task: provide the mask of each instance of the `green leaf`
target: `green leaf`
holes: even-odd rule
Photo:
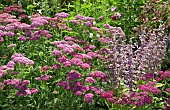
[[[158,83],[157,83],[156,87],[161,87],[165,85],[166,84]]]

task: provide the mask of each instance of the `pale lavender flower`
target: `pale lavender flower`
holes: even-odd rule
[[[65,67],[70,67],[71,66],[71,62],[69,60],[62,63]]]
[[[58,50],[59,49],[55,49],[52,51],[52,55],[53,57],[56,56],[61,56],[62,55],[62,51]]]
[[[116,7],[112,7],[114,8],[111,8],[111,10],[113,13],[116,9]]]
[[[10,61],[7,63],[7,67],[12,68],[14,68],[15,64],[15,62],[14,61]]]
[[[13,61],[17,63],[25,64],[34,65],[34,61],[31,60],[25,57],[16,57],[12,59],[14,60]]]
[[[83,23],[88,27],[92,27],[93,26],[93,22],[88,21]]]
[[[89,69],[90,68],[90,64],[86,63],[82,63],[81,66],[81,68],[85,69]]]
[[[22,54],[16,53],[10,57],[12,58],[10,59],[14,59],[16,57],[24,57],[24,55]]]
[[[15,45],[17,44],[11,44],[7,46],[8,48],[13,47],[17,46]]]
[[[18,39],[18,40],[25,41],[28,39],[24,36],[20,36]]]
[[[70,16],[70,14],[68,13],[63,12],[55,14],[56,17],[62,18],[66,18]]]
[[[21,83],[23,81],[20,79],[6,79],[8,80],[4,80],[4,84],[7,85],[17,85]]]
[[[73,57],[70,61],[71,61],[71,63],[77,66],[81,66],[83,64],[82,59],[77,58]]]
[[[106,29],[110,29],[111,25],[110,27],[110,24],[105,24],[102,26]]]
[[[69,21],[73,24],[80,24],[80,21],[78,20],[73,20],[75,19]]]
[[[97,31],[101,31],[101,29],[96,27],[91,27],[92,30]]]

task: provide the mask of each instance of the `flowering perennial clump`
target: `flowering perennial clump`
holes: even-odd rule
[[[94,95],[91,93],[86,94],[84,96],[84,100],[85,102],[92,103],[93,100],[92,99]]]
[[[16,62],[15,63],[28,64],[32,66],[34,65],[34,61],[31,60],[25,57],[24,55],[16,53],[17,54],[15,54],[12,56],[11,57],[12,61]]]
[[[55,14],[54,17],[49,17],[34,13],[31,11],[35,11],[37,7],[28,6],[26,10],[22,10],[21,6],[15,4],[4,8],[0,13],[0,49],[2,49],[0,56],[2,59],[0,63],[0,91],[3,95],[0,95],[4,100],[0,107],[6,108],[5,102],[9,99],[11,105],[19,107],[23,104],[18,104],[18,100],[23,100],[23,103],[29,102],[28,109],[40,109],[42,105],[46,108],[50,105],[48,109],[54,109],[56,105],[60,109],[67,106],[71,107],[68,99],[64,100],[63,96],[69,97],[74,102],[70,104],[79,103],[76,107],[88,106],[93,107],[104,106],[113,109],[116,105],[117,109],[124,109],[135,108],[133,109],[147,108],[155,104],[160,106],[161,110],[163,108],[169,110],[170,98],[169,96],[170,90],[168,82],[170,77],[170,71],[157,71],[159,68],[163,57],[165,56],[167,43],[166,26],[164,22],[153,22],[154,20],[159,18],[160,11],[156,11],[155,17],[148,18],[145,14],[142,19],[143,24],[138,28],[133,28],[136,32],[135,37],[126,36],[122,28],[110,25],[121,17],[121,13],[115,11],[116,7],[111,8],[111,14],[106,24],[102,24],[106,16],[100,16],[98,20],[95,18],[85,16],[78,14],[73,19],[71,14],[63,12]],[[10,100],[9,93],[13,93],[17,96],[25,96],[23,97],[17,97],[17,101],[13,102],[13,96]],[[150,11],[151,7],[160,0],[156,0],[145,9],[145,11]],[[39,2],[34,6],[38,6],[41,3],[46,3],[44,2]],[[27,16],[26,11],[30,12],[31,16]],[[153,23],[159,24],[155,26],[149,26]],[[11,57],[9,56],[12,55],[10,60],[4,60]],[[154,106],[152,109],[159,109]],[[21,64],[27,65],[28,66],[19,65]],[[85,103],[81,103],[84,99]],[[21,52],[25,54],[18,54]],[[47,103],[43,101],[45,101],[50,101]]]
[[[14,85],[17,90],[18,88],[18,92],[15,94],[18,96],[26,96],[34,94],[38,92],[38,89],[34,88],[31,89],[31,90],[27,87],[25,86],[31,83],[30,82],[29,80],[23,80],[23,81],[20,79],[7,79],[9,80],[4,80],[4,84],[10,86]]]
[[[158,94],[162,92],[157,88],[153,86],[156,85],[156,82],[148,82],[148,84],[140,85],[138,86],[139,90],[140,90],[153,93],[154,94]]]
[[[39,80],[43,80],[46,81],[50,79],[51,78],[53,77],[50,75],[41,75],[40,77],[34,78],[39,81]]]
[[[69,80],[80,79],[82,78],[82,75],[76,71],[75,70],[71,70],[67,75],[67,79]]]

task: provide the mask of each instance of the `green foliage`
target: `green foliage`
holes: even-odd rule
[[[68,22],[66,23],[68,27],[72,27],[72,31],[58,29],[53,27],[45,26],[39,28],[49,30],[53,37],[52,39],[47,39],[43,36],[39,41],[33,41],[29,40],[26,43],[22,41],[18,41],[19,34],[14,37],[10,38],[5,37],[5,43],[0,43],[0,65],[6,65],[10,60],[12,55],[16,53],[23,53],[35,62],[36,62],[33,67],[29,66],[25,66],[21,64],[17,64],[14,69],[20,73],[16,75],[10,75],[13,73],[10,73],[3,78],[0,77],[0,82],[3,82],[4,79],[16,78],[20,78],[24,80],[30,79],[31,84],[27,86],[30,88],[36,88],[41,91],[34,95],[21,97],[15,96],[16,90],[14,90],[14,87],[5,86],[3,91],[0,90],[0,99],[3,99],[0,102],[0,109],[4,109],[6,110],[10,109],[15,110],[19,109],[24,110],[32,110],[36,109],[41,110],[47,109],[48,110],[57,110],[55,109],[64,110],[86,110],[84,109],[91,110],[95,109],[103,110],[107,109],[112,110],[141,110],[148,109],[146,110],[157,109],[162,109],[165,101],[169,95],[169,93],[165,92],[165,88],[170,87],[168,79],[160,82],[155,86],[163,92],[161,95],[155,95],[151,94],[154,99],[154,103],[148,105],[144,107],[140,107],[125,105],[124,106],[106,102],[99,97],[95,97],[95,103],[91,104],[84,103],[83,96],[79,97],[75,97],[71,91],[67,91],[57,86],[57,82],[64,79],[69,71],[72,69],[78,69],[84,77],[94,70],[100,70],[106,73],[108,72],[104,67],[104,62],[96,58],[92,60],[92,69],[84,70],[79,67],[73,66],[67,68],[61,65],[62,69],[56,70],[49,70],[45,73],[40,69],[44,66],[47,65],[52,67],[52,65],[56,64],[56,58],[53,58],[51,54],[55,47],[51,45],[51,41],[58,41],[62,40],[64,36],[78,36],[78,39],[82,39],[97,47],[96,50],[98,50],[103,47],[105,47],[105,45],[99,42],[97,35],[99,35],[97,32],[93,31],[82,23],[80,25],[76,26]],[[103,27],[103,24],[109,24],[116,27],[122,27],[128,39],[135,36],[135,31],[132,29],[141,25],[142,21],[139,17],[143,8],[142,7],[146,2],[146,0],[85,0],[87,1],[79,0],[8,0],[8,2],[1,0],[0,3],[0,10],[3,10],[5,6],[8,6],[12,4],[21,4],[25,13],[30,17],[36,13],[40,13],[43,17],[44,16],[54,17],[55,14],[59,12],[66,12],[70,13],[70,17],[66,20],[70,21],[78,14],[95,18],[97,27]],[[167,49],[167,55],[163,61],[162,66],[162,70],[168,70],[170,67],[170,44]],[[35,78],[43,74],[47,74],[52,75],[55,79],[51,79],[46,82],[42,81],[35,81]],[[119,89],[114,90],[115,95],[126,94],[128,90],[128,88],[121,84]],[[121,18],[116,20],[112,20],[111,17],[115,12],[119,12],[121,14]],[[110,89],[106,87],[108,83],[101,83],[100,80],[97,80],[97,85],[104,89]],[[12,43],[17,43],[16,47],[8,48],[8,45]],[[142,84],[146,83],[140,80],[136,82],[136,85]],[[112,12],[110,8],[117,7],[116,11]],[[24,22],[28,23],[32,23],[26,18]],[[73,58],[71,56],[67,55],[69,58]],[[79,45],[83,47],[83,43]],[[22,35],[23,33],[17,32]],[[100,19],[101,16],[104,19]],[[92,37],[90,38],[90,34]]]

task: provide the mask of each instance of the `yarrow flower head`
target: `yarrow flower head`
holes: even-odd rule
[[[100,71],[95,71],[91,73],[90,76],[95,78],[98,79],[102,79],[103,82],[107,81],[106,80],[106,74]]]
[[[166,91],[170,93],[170,88],[167,88]]]
[[[15,62],[14,61],[10,61],[7,63],[7,67],[12,68],[14,68],[15,64]]]
[[[139,90],[145,91],[148,92],[152,92],[154,94],[160,94],[162,92],[157,88],[153,86],[156,85],[156,82],[148,82],[147,84],[141,85],[138,86]]]
[[[13,60],[14,62],[24,64],[34,65],[34,62],[31,60],[25,57],[15,57]]]
[[[44,66],[40,69],[44,72],[48,72],[46,71],[50,68],[48,66]]]
[[[60,68],[60,65],[58,64],[54,64],[53,67],[56,71],[57,70]]]
[[[64,87],[65,90],[69,90],[71,87],[71,86],[70,82],[66,81],[60,81],[56,84],[59,85],[57,86]]]
[[[112,91],[107,91],[109,92],[105,92],[101,94],[101,97],[104,98],[113,98],[113,96],[114,92]]]
[[[46,81],[52,78],[52,76],[50,75],[43,75],[40,77],[34,78],[37,80],[42,80]]]
[[[25,57],[23,56],[25,55],[16,53],[10,57],[12,58],[10,59],[14,59],[16,57]]]
[[[18,40],[23,41],[25,42],[27,39],[25,36],[20,36],[18,39]]]
[[[75,70],[71,70],[67,75],[67,79],[69,80],[80,79],[82,78],[82,75],[76,71]]]
[[[91,93],[86,94],[84,96],[84,100],[85,102],[92,103],[93,100],[92,99],[94,95]]]
[[[148,74],[143,74],[141,78],[141,80],[145,81],[150,79],[154,78],[154,73],[146,73]]]
[[[80,91],[76,91],[74,94],[77,96],[81,96],[82,94],[82,92]]]
[[[88,83],[95,83],[96,81],[96,80],[92,78],[94,77],[86,77],[85,81]]]
[[[62,13],[58,13],[54,16],[61,18],[66,18],[70,16],[70,14],[69,13],[61,12]]]
[[[90,86],[90,90],[95,92],[97,94],[101,94],[105,92],[105,91],[96,86]]]

